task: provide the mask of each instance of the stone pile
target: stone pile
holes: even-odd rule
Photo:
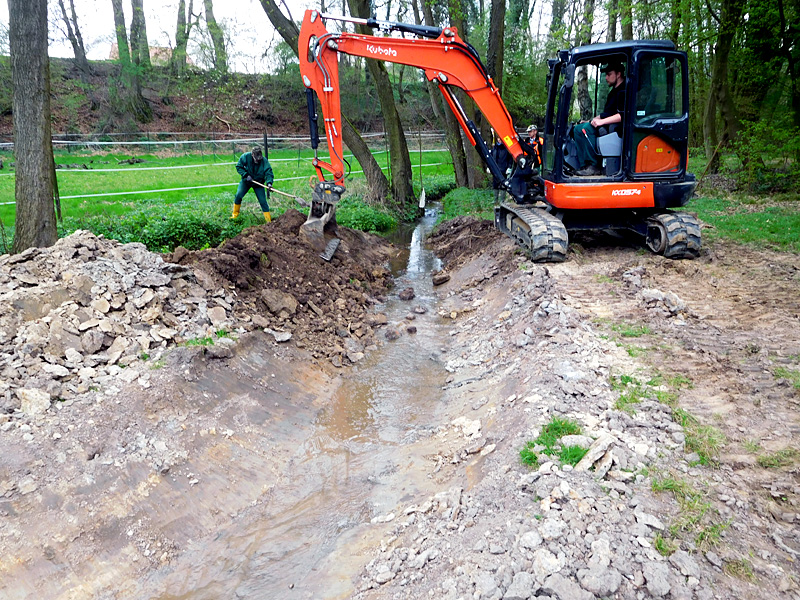
[[[390,515],[376,517],[373,522],[392,522],[393,529],[365,570],[358,597],[518,600],[541,599],[567,600],[667,598],[714,599],[713,578],[720,570],[714,552],[702,552],[689,541],[666,557],[656,549],[656,540],[674,521],[677,508],[670,496],[653,494],[651,474],[659,472],[698,475],[695,455],[685,453],[683,428],[673,421],[670,407],[649,398],[638,403],[631,414],[614,408],[618,394],[609,383],[611,374],[637,374],[629,356],[611,341],[602,338],[555,286],[544,267],[527,264],[511,287],[514,293],[504,306],[488,295],[477,278],[452,291],[441,312],[458,316],[456,343],[445,366],[451,375],[445,388],[455,397],[474,393],[473,386],[500,389],[513,379],[516,393],[508,397],[485,397],[466,405],[471,411],[435,433],[442,445],[433,473],[448,469],[481,468],[486,477],[466,492],[457,486],[433,496],[420,505],[398,506]],[[521,465],[518,451],[554,417],[566,418],[580,425],[583,434],[560,439],[559,446],[581,446],[589,451],[574,467],[540,453],[538,467]],[[478,413],[493,424],[491,429],[482,428]]]
[[[234,300],[226,289],[214,290],[211,281],[200,283],[191,269],[164,261],[139,243],[122,244],[84,231],[78,231],[49,248],[31,248],[17,255],[0,255],[0,413],[18,410],[28,414],[37,414],[47,410],[53,400],[69,401],[92,389],[102,388],[117,380],[134,381],[141,374],[132,366],[142,359],[162,353],[166,347],[191,338],[209,335],[230,325],[228,317]]]

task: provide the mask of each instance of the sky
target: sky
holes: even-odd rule
[[[215,0],[214,13],[218,22],[224,23],[232,34],[231,69],[242,72],[268,72],[276,59],[271,57],[263,58],[264,52],[281,40],[267,18],[259,0]],[[114,25],[111,0],[75,0],[75,7],[89,60],[107,59],[113,39]],[[148,39],[151,46],[174,46],[178,0],[144,0],[144,5]],[[50,55],[56,57],[73,57],[72,47],[61,32],[53,26],[56,20],[61,27],[60,19],[53,18],[60,13],[56,0],[48,0],[50,11]],[[318,0],[287,0],[294,20],[301,20],[306,8],[318,8]],[[8,25],[8,0],[0,0],[0,24]],[[193,60],[198,61],[197,30],[188,48]],[[126,14],[126,25],[130,25],[130,0],[123,0]],[[194,13],[201,12],[203,0],[194,0]],[[64,1],[69,11],[68,0]]]

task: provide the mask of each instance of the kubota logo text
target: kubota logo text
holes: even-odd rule
[[[614,196],[624,196],[641,195],[642,190],[638,188],[631,188],[629,189],[616,189],[612,190],[611,195]]]
[[[365,47],[370,53],[380,55],[396,57],[397,55],[397,51],[391,48],[385,48],[369,44]]]

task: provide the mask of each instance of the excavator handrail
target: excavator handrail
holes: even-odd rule
[[[460,38],[455,27],[418,29],[423,26],[360,19],[332,17],[315,10],[306,10],[302,23],[298,43],[301,75],[305,86],[316,93],[322,109],[323,120],[330,151],[330,163],[322,161],[315,156],[313,163],[320,181],[325,181],[325,172],[331,174],[336,184],[344,185],[344,165],[342,159],[342,123],[338,69],[338,53],[375,59],[417,67],[423,70],[427,79],[437,85],[462,128],[493,174],[507,190],[509,186],[505,173],[501,172],[475,125],[469,118],[450,88],[462,89],[476,104],[516,162],[524,167],[526,154],[509,113],[492,79],[487,72],[474,48]],[[323,21],[328,17],[359,23],[386,31],[397,31],[418,35],[422,38],[385,37],[345,32],[328,32]],[[432,38],[434,30],[438,31],[438,37]]]

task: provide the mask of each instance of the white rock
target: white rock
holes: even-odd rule
[[[21,388],[15,391],[21,402],[20,410],[24,413],[30,415],[35,415],[44,413],[49,409],[51,402],[51,397],[49,393],[43,390],[32,388]]]

